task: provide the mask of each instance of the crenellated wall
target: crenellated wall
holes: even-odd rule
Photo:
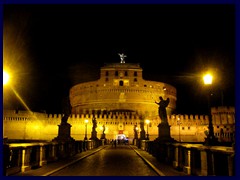
[[[25,111],[3,110],[3,134],[10,139],[23,139],[46,140],[51,140],[58,136],[58,126],[61,122],[62,114],[49,114]],[[104,113],[103,112],[94,115],[97,120],[97,137],[100,138],[102,133],[102,127],[105,126],[106,139],[115,139],[120,132],[130,139],[134,139],[134,125],[138,126],[140,132],[140,122],[142,121],[141,116],[134,112],[116,112]],[[206,136],[206,131],[208,131],[208,115],[171,115],[167,117],[170,127],[171,135],[175,140],[187,141],[202,142]],[[221,141],[229,141],[235,131],[235,109],[231,107],[219,107],[212,109],[214,131],[215,135],[221,139]],[[84,120],[88,118],[89,122],[87,125],[87,137],[90,138],[92,129],[92,122],[93,114],[72,114],[68,119],[68,123],[72,125],[71,130],[71,136],[76,140],[80,140],[84,139],[85,133],[85,125]],[[149,118],[147,117],[144,118],[151,120],[148,128],[150,140],[153,140],[158,137],[158,125],[161,121],[158,116]],[[145,123],[144,128],[146,132],[147,126]]]

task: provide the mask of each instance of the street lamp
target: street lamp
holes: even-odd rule
[[[6,85],[9,81],[10,77],[8,73],[4,70],[3,71],[3,85]]]
[[[136,132],[136,137],[134,138],[138,139],[138,127],[135,128]]]
[[[84,140],[87,140],[87,128],[88,120],[87,119],[83,122],[85,122],[85,136]]]
[[[145,135],[147,135],[146,139],[149,140],[148,127],[148,126],[150,122],[150,120],[147,120],[145,121],[147,125],[147,134]]]
[[[208,108],[209,125],[208,126],[209,133],[208,134],[206,139],[205,137],[205,144],[208,145],[216,145],[217,141],[217,139],[214,135],[214,131],[212,122],[211,107],[210,96],[211,98],[211,87],[213,79],[213,76],[211,74],[207,74],[203,76],[203,80],[205,85],[206,85],[208,89],[207,88],[208,93],[207,91]]]
[[[180,129],[181,122],[179,117],[177,123],[179,126],[179,142],[181,142]]]

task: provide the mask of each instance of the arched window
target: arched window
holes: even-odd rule
[[[124,82],[123,81],[119,81],[119,86],[123,86],[124,84]]]

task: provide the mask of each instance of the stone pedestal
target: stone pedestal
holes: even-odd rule
[[[214,146],[219,145],[218,138],[216,138],[213,134],[212,136],[208,135],[206,139],[205,137],[205,140],[204,145],[210,146]]]
[[[60,126],[59,124],[58,136],[51,141],[59,143],[58,144],[57,155],[58,153],[58,158],[65,158],[74,155],[76,153],[75,150],[75,141],[70,135],[70,133],[71,125],[66,122],[61,122]]]
[[[90,140],[98,140],[97,135],[97,131],[93,130],[91,133],[91,137]]]
[[[105,134],[105,133],[101,135],[101,139],[106,139]]]
[[[57,126],[59,126],[58,135],[57,137],[52,140],[54,141],[62,142],[75,141],[70,135],[71,129],[71,125],[68,123],[61,123],[61,124]]]
[[[145,130],[141,130],[143,131],[140,131],[140,138],[141,140],[145,140],[146,139],[146,135]]]
[[[171,139],[170,132],[170,127],[168,123],[160,123],[158,126],[158,138],[155,140],[165,142],[171,142],[175,141],[172,137]]]

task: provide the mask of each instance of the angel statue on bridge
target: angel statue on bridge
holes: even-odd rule
[[[166,108],[168,105],[170,101],[170,100],[168,97],[167,100],[163,100],[162,96],[159,97],[160,101],[161,102],[156,102],[155,100],[155,103],[159,105],[159,109],[158,110],[159,116],[163,124],[164,123],[168,123],[167,119],[167,115]]]

